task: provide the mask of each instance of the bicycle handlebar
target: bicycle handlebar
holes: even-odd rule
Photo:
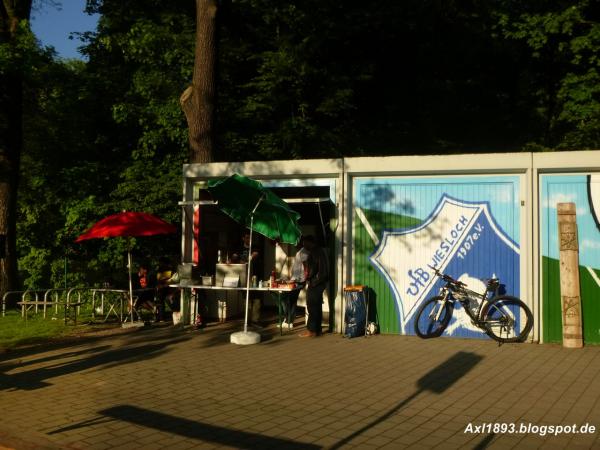
[[[430,265],[427,266],[434,271],[435,275],[439,277],[443,280],[448,283],[453,284],[459,287],[464,287],[468,286],[466,284],[455,279],[448,275],[443,273],[436,268]]]

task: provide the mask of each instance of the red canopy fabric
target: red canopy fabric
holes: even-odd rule
[[[137,212],[123,212],[108,216],[98,222],[87,231],[78,237],[75,242],[80,242],[88,239],[123,236],[122,237],[148,236],[160,234],[168,234],[176,232],[176,227],[149,213]]]

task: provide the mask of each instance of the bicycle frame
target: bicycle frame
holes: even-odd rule
[[[429,266],[436,276],[440,277],[444,282],[440,288],[437,296],[428,298],[420,307],[414,322],[415,334],[424,339],[441,336],[451,320],[456,302],[460,303],[470,319],[473,326],[480,329],[486,334],[500,343],[509,342],[523,342],[532,327],[533,321],[532,313],[524,302],[516,297],[499,293],[501,283],[498,278],[492,278],[485,280],[485,291],[481,293],[469,289],[465,283],[441,272],[435,267]],[[458,326],[464,326],[463,319],[459,319]]]
[[[452,283],[447,282],[440,290],[440,296],[442,296],[444,302],[450,301],[455,302],[460,302],[468,316],[470,317],[474,324],[482,329],[485,322],[481,316],[484,304],[490,301],[496,296],[488,298],[488,293],[495,292],[488,289],[487,288],[484,294],[480,294],[474,291],[464,288],[457,289]],[[469,306],[468,306],[472,299],[478,303],[476,314],[475,315]],[[443,308],[440,308],[436,315],[435,319],[439,320]]]

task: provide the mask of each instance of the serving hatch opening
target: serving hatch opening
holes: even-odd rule
[[[184,248],[185,261],[198,266],[198,273],[208,276],[216,276],[216,264],[220,255],[226,261],[231,255],[232,249],[240,246],[244,228],[221,212],[206,190],[201,188],[195,190],[194,201],[178,202],[185,212],[184,218],[188,232]],[[328,180],[259,180],[300,215],[299,224],[303,236],[312,235],[328,255],[332,285],[336,276],[335,269],[331,263],[336,260],[333,253],[335,229],[337,223],[335,203],[331,200],[335,197],[335,185]],[[256,233],[253,240],[253,248],[257,247],[260,253],[260,268],[257,273],[259,279],[267,280],[275,267],[279,278],[289,278],[297,246],[276,243]],[[242,314],[243,309],[235,306],[237,293],[229,293],[220,300],[227,298],[230,315]],[[263,299],[263,314],[268,315],[276,310],[274,301],[265,295]],[[209,298],[214,294],[207,294],[209,311],[205,311],[210,316],[217,315],[215,311]],[[325,294],[323,311],[325,320],[329,309],[329,295]],[[298,304],[300,316],[305,305],[305,294],[301,293]]]

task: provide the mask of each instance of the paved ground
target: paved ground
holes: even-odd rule
[[[337,334],[306,340],[293,335],[267,337],[259,346],[239,347],[228,343],[228,326],[214,326],[200,332],[165,328],[134,331],[120,335],[82,338],[75,342],[9,352],[0,355],[0,447],[15,448],[129,449],[246,448],[274,449],[359,448],[566,448],[600,448],[600,433],[554,435],[494,433],[494,428],[465,434],[469,423],[476,425],[502,423],[528,426],[590,424],[600,428],[600,347],[588,347],[582,350],[565,350],[558,346],[528,344],[499,346],[489,341],[450,339],[420,340],[412,337],[378,336],[348,340]]]

